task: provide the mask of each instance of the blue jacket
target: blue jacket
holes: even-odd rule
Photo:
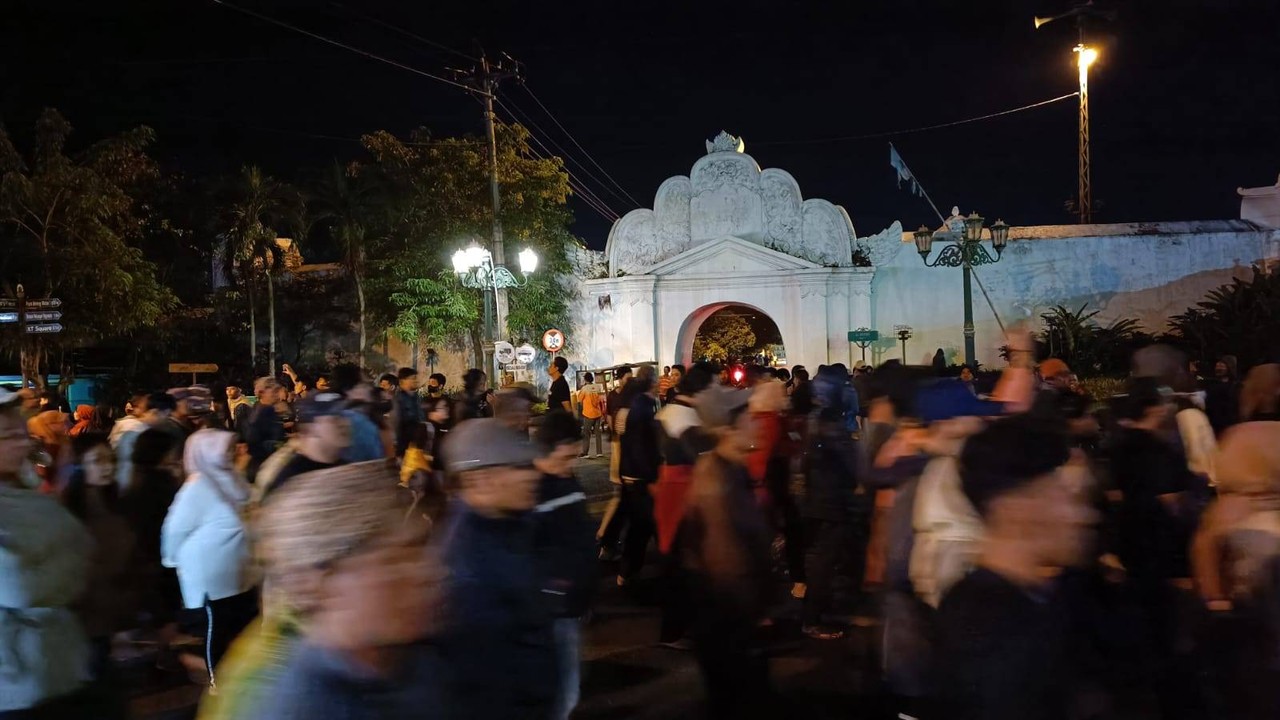
[[[70,606],[84,590],[89,574],[90,536],[68,511],[51,498],[32,491],[0,484],[0,713],[30,708],[41,702],[72,693],[89,680],[89,647],[83,630]]]
[[[351,427],[351,444],[341,455],[342,461],[346,463],[355,463],[383,459],[384,451],[379,430],[376,424],[363,412],[353,409],[343,410],[343,416],[349,420]]]
[[[453,699],[457,718],[530,718],[547,716],[557,694],[558,675],[554,645],[552,604],[543,596],[535,543],[536,523],[532,513],[502,518],[481,517],[459,502],[451,509],[452,520],[445,531],[444,556],[450,575],[446,588],[446,629],[439,642],[445,664],[451,669],[447,695]]]

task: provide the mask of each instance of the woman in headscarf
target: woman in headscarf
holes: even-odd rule
[[[81,404],[76,407],[74,414],[74,418],[75,422],[69,432],[70,437],[77,437],[86,433],[101,431],[101,424],[98,419],[96,408],[94,406],[86,404]]]
[[[250,544],[243,517],[243,509],[250,496],[250,488],[234,468],[235,437],[233,433],[215,429],[204,429],[193,434],[186,443],[184,461],[188,475],[167,514],[161,532],[161,550],[163,565],[177,569],[184,604],[187,609],[203,609],[205,617],[205,663],[211,687],[215,686],[214,668],[231,642],[258,613],[257,595],[250,574]]]

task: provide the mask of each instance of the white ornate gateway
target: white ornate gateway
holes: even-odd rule
[[[824,200],[804,199],[794,178],[784,170],[762,169],[744,150],[744,141],[723,132],[707,145],[707,155],[696,162],[688,176],[671,177],[660,186],[652,209],[633,210],[614,224],[606,245],[607,277],[583,281],[573,350],[580,362],[597,367],[635,361],[688,362],[696,330],[711,313],[729,305],[746,305],[767,315],[777,324],[790,362],[810,365],[849,360],[848,330],[870,323],[872,269],[853,267],[854,229],[845,209]]]

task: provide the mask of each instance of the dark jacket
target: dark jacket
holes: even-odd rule
[[[845,429],[843,419],[823,420],[816,418],[812,421],[806,457],[805,492],[800,511],[804,517],[839,522],[850,521],[856,499],[855,492],[858,480],[858,446]]]
[[[426,421],[421,401],[418,395],[401,389],[396,391],[393,400],[393,413],[397,456],[402,456],[413,438],[417,427]]]
[[[276,720],[386,720],[408,717],[430,720],[463,716],[454,714],[451,703],[444,698],[441,690],[449,670],[432,646],[424,644],[404,647],[402,660],[390,677],[378,676],[338,653],[304,643],[288,659],[282,675],[268,695],[261,717]]]
[[[624,425],[625,431],[621,438],[621,452],[619,474],[624,478],[634,478],[644,482],[656,482],[660,462],[658,430],[656,419],[656,401],[648,395],[639,395],[631,402]]]
[[[549,602],[556,617],[580,617],[586,613],[593,595],[597,573],[595,527],[587,511],[586,496],[581,485],[575,477],[544,475],[540,484],[539,503],[536,509],[536,550],[544,600]]]
[[[535,547],[536,521],[533,513],[505,518],[485,518],[458,503],[451,511],[452,519],[445,531],[444,558],[450,574],[445,590],[446,618],[440,644],[445,663],[450,669],[450,686],[446,693],[455,700],[454,715],[466,718],[531,718],[547,716],[557,692],[558,674],[553,638],[553,614],[544,598]]]
[[[273,406],[260,404],[253,409],[246,427],[243,440],[247,445],[250,460],[248,476],[250,480],[255,478],[258,469],[275,451],[285,441],[285,433],[282,419]]]

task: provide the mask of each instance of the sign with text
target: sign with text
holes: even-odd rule
[[[217,364],[208,363],[204,364],[198,363],[171,363],[168,367],[169,373],[176,374],[217,373],[220,368]]]
[[[518,362],[524,365],[527,365],[533,361],[537,352],[534,347],[526,343],[515,350],[516,358]]]
[[[848,342],[875,342],[879,340],[879,332],[874,330],[861,329],[848,332]]]
[[[26,325],[25,332],[32,334],[50,334],[61,333],[64,327],[58,323],[49,323],[47,324],[42,324]]]
[[[494,348],[495,356],[499,363],[505,365],[514,361],[516,357],[516,350],[512,344],[504,341],[497,341]]]
[[[62,307],[62,302],[60,298],[32,298],[26,299],[24,304],[27,309],[52,309]],[[0,298],[0,308],[8,309],[17,307],[17,300],[14,298]]]
[[[0,323],[16,323],[18,319],[18,316],[16,312],[0,312]]]
[[[552,328],[546,331],[542,337],[542,345],[545,350],[552,353],[558,352],[564,347],[566,339],[564,334],[560,330]]]
[[[29,311],[25,313],[25,319],[29,322],[56,322],[62,319],[62,312],[56,311]]]

